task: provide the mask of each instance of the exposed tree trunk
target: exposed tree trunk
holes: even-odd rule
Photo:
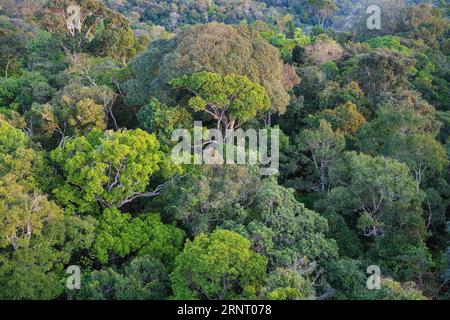
[[[6,65],[5,72],[5,78],[8,78],[8,73],[9,65],[15,60],[13,59],[10,60],[9,59]]]

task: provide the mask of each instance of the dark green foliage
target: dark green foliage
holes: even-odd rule
[[[170,291],[168,271],[163,263],[150,255],[144,255],[133,259],[126,265],[121,270],[117,271],[111,268],[94,271],[88,274],[83,278],[81,290],[74,295],[74,299],[110,300],[114,299],[123,300],[159,300],[166,299]]]

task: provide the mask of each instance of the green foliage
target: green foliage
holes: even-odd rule
[[[432,174],[439,174],[449,163],[448,156],[443,146],[429,134],[414,134],[416,135],[411,135],[396,137],[390,141],[388,154],[392,157],[404,162],[410,169],[411,173],[419,186],[424,178],[428,178]]]
[[[86,134],[93,129],[105,130],[107,127],[107,115],[111,113],[111,104],[114,100],[115,96],[114,92],[106,86],[82,86],[78,84],[70,84],[61,89],[51,103],[43,104],[33,104],[30,110],[25,113],[25,117],[31,136],[38,141],[46,141],[57,135],[59,143],[68,136],[76,136]]]
[[[59,147],[51,152],[51,158],[59,167],[65,182],[59,186],[53,191],[60,204],[64,205],[67,212],[96,213],[100,207],[120,207],[139,197],[146,197],[156,195],[151,191],[146,192],[152,175],[173,172],[171,165],[163,162],[167,159],[159,149],[159,144],[155,137],[139,129],[118,131],[117,132],[107,131],[103,133],[96,129],[84,136],[66,139],[63,147]]]
[[[11,77],[7,78],[0,78],[0,110],[11,109],[19,109],[17,104],[14,105],[15,98],[18,96],[20,88],[19,85],[19,80],[16,78]]]
[[[169,142],[173,131],[178,128],[188,128],[192,126],[192,116],[186,109],[178,106],[174,107],[169,107],[161,103],[156,99],[152,99],[151,102],[140,109],[137,116],[142,127],[148,131],[156,134],[158,138],[167,143]]]
[[[5,0],[0,6],[0,299],[123,299],[265,299],[288,300],[311,299],[378,299],[401,300],[448,299],[450,272],[448,233],[450,194],[449,158],[450,154],[449,28],[448,11],[443,2],[433,5],[415,1],[377,1],[382,10],[382,29],[368,30],[365,15],[354,16],[358,1],[307,0],[303,1],[247,0],[106,0]],[[191,132],[194,119],[203,121],[205,129],[281,129],[279,176],[261,177],[258,165],[195,165],[181,168],[170,161],[171,135],[177,128]],[[80,265],[82,272],[81,290],[66,289],[67,266]],[[379,265],[382,275],[381,290],[368,290],[366,266]],[[70,27],[70,4],[81,7],[80,26]]]
[[[326,109],[315,115],[310,117],[312,125],[313,126],[318,122],[320,123],[322,119],[328,122],[332,125],[333,130],[338,130],[346,134],[353,134],[359,130],[359,129],[366,121],[365,117],[359,112],[356,105],[351,102],[347,102],[346,104],[340,105],[333,109]]]
[[[133,61],[131,65],[135,78],[126,83],[128,101],[133,104],[144,105],[154,96],[165,103],[170,95],[167,91],[167,83],[171,80],[185,75],[203,71],[218,73],[222,76],[233,75],[245,76],[251,81],[264,86],[270,98],[271,107],[273,112],[284,113],[290,98],[283,86],[283,64],[279,57],[278,50],[272,46],[255,31],[250,31],[244,26],[236,27],[215,23],[193,26],[177,34],[174,39],[155,41],[149,49]]]
[[[62,209],[54,209],[52,213],[46,212],[52,219],[42,220],[41,230],[32,235],[26,243],[22,241],[21,246],[11,250],[0,250],[0,299],[55,299],[63,294],[66,277],[63,266],[69,263],[72,256],[76,256],[90,248],[94,238],[95,221],[91,218],[83,219],[76,217],[62,217]],[[3,233],[2,238],[7,237]]]
[[[42,19],[41,24],[48,30],[54,33],[55,38],[68,50],[74,53],[81,50],[92,54],[96,56],[109,56],[121,60],[125,62],[136,54],[136,40],[130,27],[129,21],[124,17],[118,13],[109,9],[100,0],[79,0],[75,1],[61,0],[53,0],[47,4],[44,10],[39,13]],[[82,20],[80,30],[69,31],[64,16],[56,12],[65,12],[70,5],[76,5],[80,7],[80,11],[86,18]]]
[[[25,186],[19,184],[9,177],[0,178],[0,221],[1,225],[0,230],[0,249],[11,245],[15,248],[27,246],[31,238],[40,235],[43,228],[47,224],[58,218],[62,215],[62,211],[54,202],[48,201],[45,195],[40,194],[35,190],[29,193]]]
[[[106,300],[110,299],[127,300],[159,300],[167,298],[169,291],[169,274],[165,266],[157,259],[149,255],[145,255],[133,259],[130,263],[125,266],[118,272],[112,268],[97,270],[85,275],[82,280],[82,287],[80,292],[76,292],[74,298],[77,299]]]
[[[444,276],[444,279],[450,279],[450,246],[448,246],[446,251],[445,254],[445,268],[443,276]],[[447,223],[447,232],[450,233],[450,223]]]
[[[356,105],[358,109],[367,113],[368,100],[358,84],[358,83],[353,81],[341,87],[339,83],[334,81],[331,81],[326,83],[325,87],[318,94],[318,101],[320,108],[333,108],[339,105],[345,104],[350,102]]]
[[[295,162],[297,170],[301,169],[305,172],[303,181],[292,181],[287,184],[299,189],[303,189],[315,191],[324,191],[328,189],[329,185],[329,168],[336,160],[345,146],[345,139],[343,134],[339,131],[334,131],[330,123],[325,120],[320,120],[317,129],[305,129],[301,131],[299,135],[295,136],[289,146],[284,152],[291,160],[293,164]]]
[[[100,262],[106,264],[110,259],[114,262],[115,256],[124,257],[133,252],[138,252],[139,255],[149,254],[153,257],[160,259],[170,266],[181,248],[184,238],[184,232],[173,225],[164,225],[157,214],[142,214],[135,218],[126,213],[122,213],[116,209],[106,209],[99,221],[97,232],[98,234],[93,247],[95,253]]]
[[[0,179],[6,179],[2,182],[9,181],[7,184],[17,182],[26,187],[26,191],[36,188],[39,189],[41,183],[45,183],[48,177],[48,168],[45,162],[43,153],[33,149],[34,145],[23,131],[14,127],[0,116]]]
[[[363,298],[370,300],[427,300],[425,296],[422,293],[422,292],[416,289],[414,283],[405,283],[403,284],[389,278],[383,278],[381,282],[381,290],[371,290],[367,291]]]
[[[419,190],[406,165],[391,159],[382,157],[374,157],[349,151],[332,167],[330,174],[331,180],[334,187],[328,195],[324,209],[342,215],[348,225],[356,231],[363,240],[363,244],[368,248],[367,257],[402,279],[410,280],[418,275],[423,274],[433,264],[428,261],[429,254],[423,244],[425,237],[424,223],[421,206],[425,193]]]
[[[194,234],[202,232],[210,232],[216,227],[229,229],[241,234],[252,241],[252,246],[260,253],[268,257],[270,266],[288,266],[301,259],[325,261],[334,257],[338,253],[335,243],[326,238],[324,234],[327,230],[326,220],[313,211],[308,209],[295,199],[293,190],[282,187],[271,179],[261,181],[245,168],[233,167],[229,168],[214,168],[210,171],[204,171],[202,176],[190,179],[182,186],[173,190],[171,194],[176,195],[175,200],[166,200],[173,204],[166,209],[175,214],[175,218],[181,221],[185,227]],[[223,184],[224,179],[229,183]]]
[[[407,54],[410,53],[410,49],[405,46],[401,44],[401,38],[397,36],[385,35],[387,36],[377,37],[373,38],[365,42],[372,48],[385,48],[397,51],[403,53]]]
[[[360,231],[366,236],[375,237],[392,232],[397,234],[402,233],[408,238],[416,239],[423,234],[423,222],[419,206],[424,196],[422,192],[416,188],[416,184],[410,175],[407,166],[392,159],[381,157],[373,157],[363,154],[358,154],[354,152],[348,152],[333,166],[330,172],[330,177],[334,187],[328,196],[328,206],[344,215],[360,214]]]
[[[39,246],[35,247],[15,250],[12,255],[2,254],[0,257],[0,299],[53,299],[58,297],[63,291],[63,286],[60,281],[63,276],[62,266],[58,260],[58,252],[51,248],[47,247]]]
[[[22,58],[26,55],[27,51],[26,42],[29,35],[21,28],[15,28],[12,24],[10,20],[5,23],[6,21],[0,21],[0,52],[2,52],[0,59],[0,69],[4,78],[8,78],[8,76],[13,75],[18,72],[18,67]]]
[[[217,130],[223,125],[225,129],[233,129],[269,110],[270,106],[270,100],[263,86],[250,81],[247,77],[243,76],[228,75],[223,77],[216,73],[206,72],[201,72],[169,81],[172,87],[184,89],[193,94],[193,97],[189,99],[188,104],[193,111],[203,111],[209,114],[217,123]]]
[[[293,58],[292,53],[295,48],[301,46],[305,46],[309,44],[311,40],[309,36],[304,34],[302,29],[296,27],[292,38],[288,37],[283,33],[277,33],[273,30],[266,30],[261,32],[262,36],[272,45],[279,48],[282,59],[287,62],[292,62]]]
[[[282,268],[278,268],[268,275],[266,287],[264,288],[267,292],[264,296],[270,300],[291,300],[312,299],[315,295],[313,283],[300,275],[298,271],[292,269]]]
[[[34,71],[32,72],[25,72],[24,75],[19,78],[19,89],[18,94],[19,95],[15,96],[14,103],[17,103],[19,108],[20,112],[25,112],[31,107],[33,103],[45,103],[49,102],[56,91],[56,88],[51,85],[48,78],[40,71]]]
[[[397,94],[401,100],[394,102],[392,97],[379,107],[373,120],[365,125],[360,131],[359,135],[360,141],[358,142],[362,150],[372,153],[379,153],[389,156],[407,164],[412,176],[415,180],[418,187],[427,179],[434,175],[439,175],[448,164],[448,158],[443,147],[435,138],[439,131],[440,123],[436,118],[434,108],[424,100],[415,92],[404,91]]]
[[[222,299],[255,298],[263,283],[266,276],[266,269],[267,259],[250,249],[250,241],[238,234],[225,230],[217,230],[209,235],[200,234],[192,241],[187,241],[182,253],[177,257],[175,269],[171,276],[174,299],[194,299],[198,298],[211,299]]]
[[[424,242],[419,240],[412,241],[406,237],[401,233],[397,234],[389,234],[382,239],[376,239],[374,245],[369,252],[369,255],[378,261],[381,269],[382,268],[388,272],[386,273],[391,275],[400,281],[414,281],[425,290],[422,280],[426,277],[427,272],[433,268],[434,264],[430,253]]]
[[[379,94],[384,91],[394,90],[405,86],[413,63],[412,59],[399,52],[387,49],[376,49],[368,53],[362,53],[346,61],[343,73],[346,78],[357,81],[365,93],[369,96],[374,96]]]
[[[365,290],[367,276],[364,272],[360,262],[359,261],[347,258],[342,258],[333,262],[328,266],[326,276],[328,282],[333,290],[332,297],[334,299],[340,300],[347,299],[360,299]]]
[[[339,69],[335,62],[333,61],[326,61],[321,65],[321,69],[322,71],[325,75],[327,80],[333,80],[337,77],[339,73]]]

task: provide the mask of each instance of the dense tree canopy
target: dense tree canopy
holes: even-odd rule
[[[212,299],[231,299],[241,297],[250,298],[255,297],[258,290],[262,285],[266,270],[266,259],[259,254],[251,251],[249,241],[243,237],[233,232],[225,230],[216,230],[209,236],[200,233],[193,242],[187,241],[183,252],[177,257],[175,269],[171,276],[174,293],[174,298],[183,299],[203,298]]]
[[[222,24],[213,23],[194,26],[177,34],[172,40],[159,40],[151,45],[149,50],[140,55],[132,64],[135,78],[127,83],[131,103],[144,104],[151,93],[160,98],[167,94],[167,86],[169,81],[182,75],[202,71],[208,71],[217,73],[223,76],[234,74],[246,76],[251,80],[265,87],[270,98],[273,111],[283,113],[289,101],[289,97],[283,85],[283,64],[279,57],[277,49],[273,47],[263,38],[255,32],[250,31],[243,27],[233,27]]]
[[[160,187],[147,191],[151,176],[157,174],[168,174],[175,168],[164,162],[165,156],[163,152],[159,150],[159,144],[155,137],[141,130],[136,130],[111,132],[106,130],[105,134],[98,130],[92,130],[86,137],[82,136],[66,141],[64,146],[56,148],[51,155],[53,161],[59,165],[65,183],[55,188],[53,192],[59,201],[66,206],[66,210],[78,212],[95,212],[100,207],[106,208],[110,207],[118,208],[140,197],[150,197],[158,194]]]
[[[243,123],[252,119],[270,109],[270,101],[263,86],[249,81],[246,77],[240,76],[228,75],[223,77],[218,74],[207,72],[201,72],[180,78],[171,80],[170,84],[175,88],[180,88],[186,90],[194,95],[188,102],[189,107],[196,111],[203,111],[209,114],[217,123],[216,128],[220,129],[223,127],[228,130],[240,127]]]
[[[256,299],[279,300],[324,299],[403,300],[450,299],[449,219],[450,215],[450,116],[449,9],[445,1],[376,0],[365,3],[355,0],[38,0],[2,0],[0,12],[0,299],[124,299],[152,300],[173,299]],[[245,163],[178,163],[171,155],[181,145],[188,145],[183,151],[207,152],[217,142],[213,132],[228,138],[230,132],[243,134]],[[381,8],[381,29],[368,29],[366,8],[373,3]],[[368,270],[380,270],[380,289],[366,285],[372,278]],[[69,282],[77,278],[79,269],[80,288],[73,288]],[[255,132],[259,150],[245,147],[253,141]],[[269,177],[260,171],[273,164]],[[225,151],[241,151],[226,143]],[[256,154],[257,163],[247,162]]]

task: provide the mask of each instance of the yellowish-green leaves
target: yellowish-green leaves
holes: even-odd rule
[[[159,174],[167,177],[180,168],[172,166],[162,151],[156,137],[141,130],[108,131],[103,133],[98,130],[93,130],[88,135],[66,140],[65,146],[56,148],[51,154],[51,159],[58,164],[65,182],[54,190],[54,194],[61,204],[66,207],[67,212],[92,213],[98,212],[99,207],[119,207],[134,200],[135,198],[153,196],[157,194],[148,189],[152,176]]]
[[[195,111],[204,111],[210,115],[217,123],[218,128],[223,124],[226,129],[231,129],[254,118],[270,109],[270,100],[264,87],[251,81],[246,76],[230,75],[222,76],[216,73],[206,72],[201,72],[190,75],[185,75],[170,82],[173,87],[187,90],[193,97],[189,99],[188,105]]]
[[[255,298],[258,291],[263,284],[266,273],[267,259],[259,254],[254,252],[250,248],[250,241],[236,233],[226,230],[216,230],[211,235],[199,234],[192,242],[188,240],[182,253],[177,257],[175,270],[171,276],[174,293],[173,297],[177,299],[224,299]]]
[[[94,252],[101,263],[107,263],[110,257],[114,258],[116,256],[124,257],[131,253],[136,252],[140,255],[148,254],[156,258],[160,259],[168,265],[172,265],[175,258],[181,249],[184,239],[184,232],[173,225],[163,224],[157,214],[143,214],[133,219],[129,213],[122,213],[116,209],[106,209],[100,220],[97,232],[97,237],[94,244]]]

